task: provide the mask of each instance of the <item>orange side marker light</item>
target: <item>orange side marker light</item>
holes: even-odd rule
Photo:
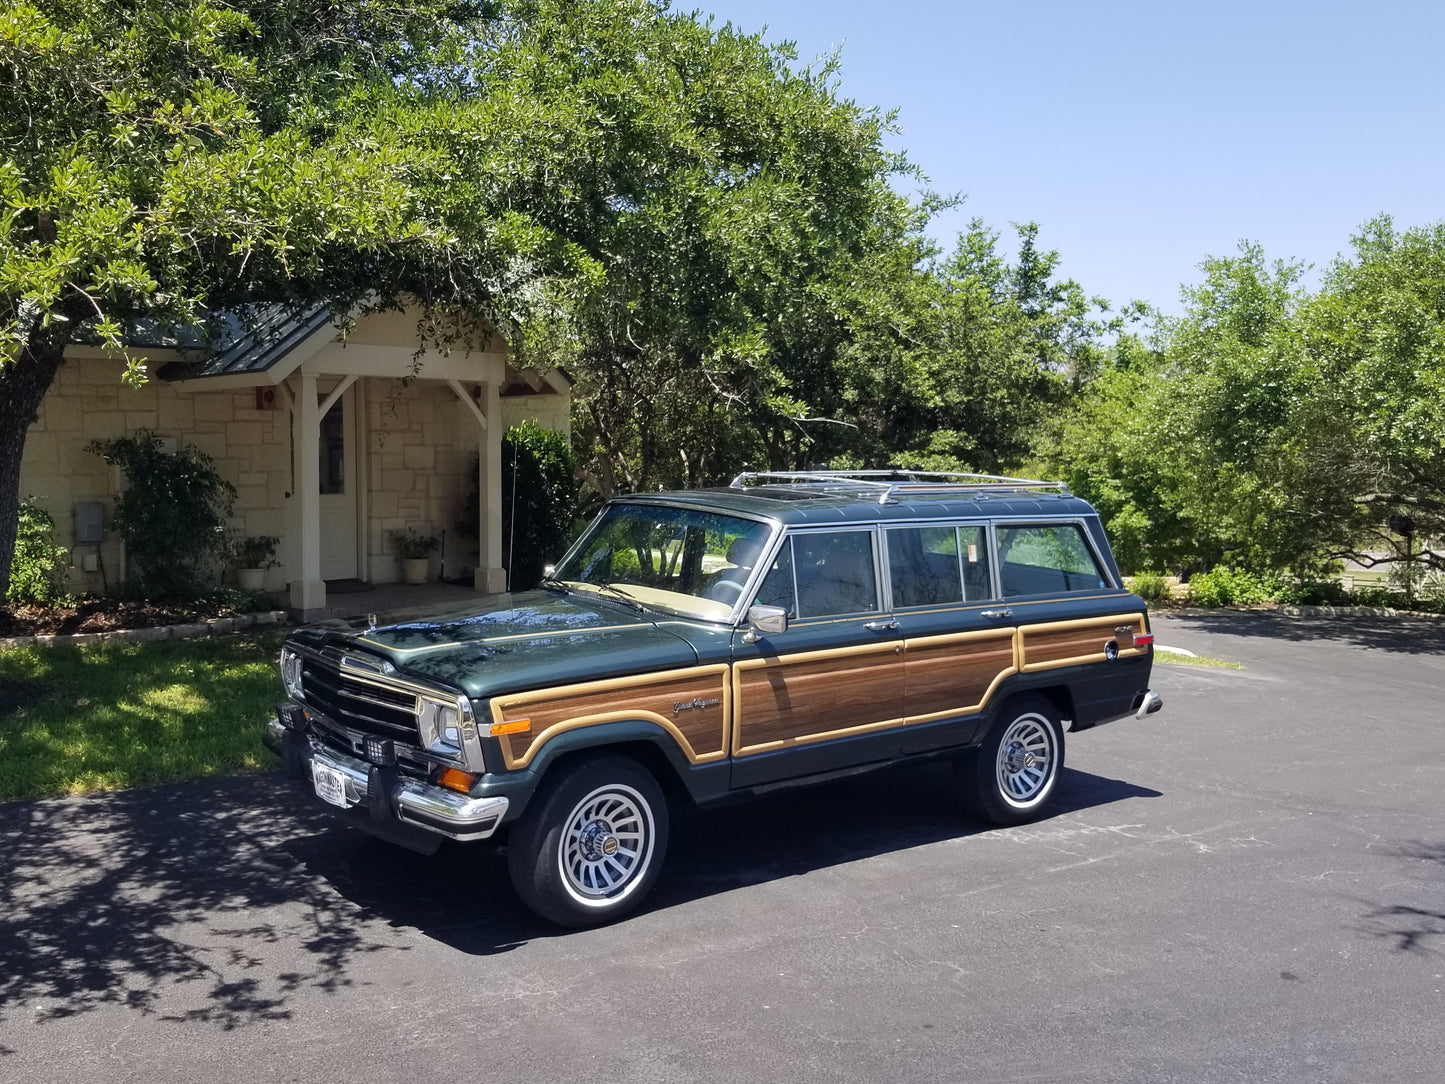
[[[437,779],[438,785],[463,793],[469,793],[471,786],[477,777],[475,774],[449,767],[441,769]]]

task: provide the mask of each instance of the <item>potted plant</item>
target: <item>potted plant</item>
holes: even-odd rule
[[[410,584],[420,584],[426,582],[429,570],[430,555],[439,548],[440,541],[437,535],[421,534],[411,527],[392,532],[392,539],[401,562],[404,582]]]
[[[250,591],[259,591],[263,589],[266,570],[276,565],[275,555],[280,539],[275,536],[248,536],[232,541],[228,547],[228,562],[235,569],[238,587]]]

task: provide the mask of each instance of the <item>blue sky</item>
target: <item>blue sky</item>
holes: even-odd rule
[[[1209,255],[1232,255],[1242,239],[1259,241],[1270,258],[1298,259],[1321,269],[1348,246],[1363,221],[1385,211],[1403,228],[1445,219],[1445,0],[1358,2],[1267,0],[1200,3],[1013,0],[878,4],[847,0],[694,0],[702,11],[773,41],[794,39],[802,62],[841,46],[843,94],[863,104],[898,109],[901,132],[892,142],[925,170],[934,189],[968,196],[961,209],[941,218],[932,232],[946,247],[974,215],[1011,238],[1010,222],[1038,221],[1042,245],[1060,251],[1063,273],[1116,305],[1135,297],[1177,314],[1180,284],[1199,281],[1198,264]]]

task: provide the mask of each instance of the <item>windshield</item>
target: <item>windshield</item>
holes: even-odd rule
[[[607,505],[568,558],[553,572],[552,580],[570,588],[590,588],[649,607],[707,620],[726,621],[737,603],[772,530],[771,525],[724,514],[674,507],[623,503]]]

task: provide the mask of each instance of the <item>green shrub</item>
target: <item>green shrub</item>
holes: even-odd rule
[[[1314,606],[1334,606],[1351,604],[1352,599],[1351,595],[1338,580],[1311,581],[1307,580],[1289,584],[1282,585],[1276,595],[1276,600],[1283,603]]]
[[[54,519],[31,499],[19,503],[17,533],[9,584],[5,601],[12,604],[64,605],[70,602],[66,573],[68,562],[67,551],[55,543],[53,536]]]
[[[414,527],[409,526],[404,529],[392,530],[391,535],[396,554],[403,560],[418,560],[427,558],[439,548],[441,539],[436,535],[418,533]]]
[[[87,449],[124,471],[130,486],[117,500],[113,520],[126,542],[127,556],[139,569],[129,589],[136,595],[159,600],[189,601],[208,589],[216,563],[224,548],[226,519],[234,503],[235,489],[215,468],[211,459],[191,445],[175,453],[164,452],[160,438],[146,430],[139,430],[132,436],[88,443]]]
[[[1243,569],[1234,569],[1222,566],[1193,577],[1189,589],[1190,604],[1206,607],[1253,605],[1273,601],[1280,588],[1279,581],[1272,575],[1261,576]]]
[[[575,460],[564,434],[541,428],[535,421],[529,420],[507,431],[502,444],[502,529],[503,564],[508,570],[511,590],[527,590],[540,582],[545,564],[559,560],[577,532],[578,495]],[[472,471],[473,486],[465,498],[457,531],[466,538],[477,539],[480,500]]]
[[[1402,596],[1388,587],[1380,586],[1357,587],[1350,595],[1350,602],[1354,605],[1392,608],[1400,605],[1403,600]]]
[[[276,553],[280,540],[277,536],[263,535],[242,537],[229,541],[225,548],[225,556],[227,564],[236,569],[268,569],[277,565]]]
[[[569,546],[576,531],[578,493],[574,457],[564,434],[541,428],[535,421],[529,420],[505,433],[502,448],[502,527],[503,567],[508,568],[510,590],[529,590],[541,580],[545,564],[558,560]],[[477,538],[479,498],[475,485],[465,498],[457,529],[464,537]]]
[[[512,590],[533,588],[542,578],[545,563],[559,559],[570,544],[577,497],[575,463],[566,435],[540,427],[535,421],[529,420],[508,430],[503,442],[502,541]]]
[[[1132,591],[1147,602],[1156,603],[1169,601],[1172,596],[1171,587],[1163,573],[1152,571],[1143,571],[1133,576],[1129,586]]]

